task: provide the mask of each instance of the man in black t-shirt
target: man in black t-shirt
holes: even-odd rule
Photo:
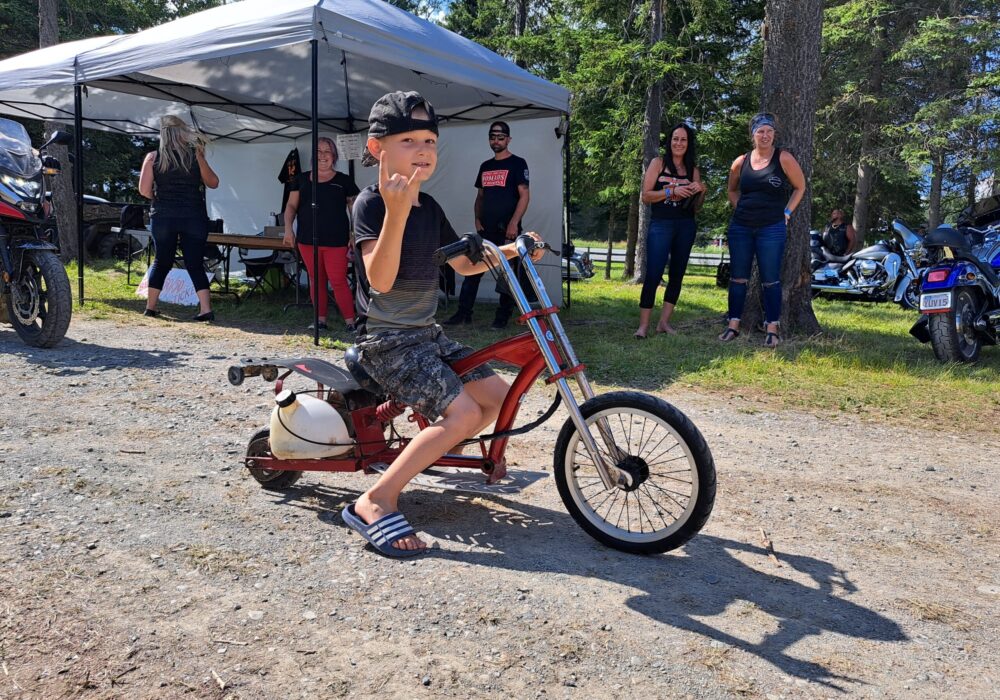
[[[477,192],[474,208],[476,229],[483,238],[499,245],[514,241],[521,231],[521,221],[530,201],[528,167],[525,160],[511,153],[509,149],[511,138],[508,124],[498,120],[489,127],[489,145],[495,156],[480,165],[475,184]],[[459,309],[444,324],[449,326],[472,322],[472,311],[482,278],[481,274],[465,277],[459,296]],[[499,330],[507,326],[514,307],[514,300],[509,294],[499,293],[499,304],[492,327]]]

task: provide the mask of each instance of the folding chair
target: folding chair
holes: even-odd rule
[[[252,286],[243,298],[244,301],[258,291],[262,294],[279,291],[279,287],[272,278],[276,275],[280,279],[284,279],[285,273],[285,259],[280,256],[282,251],[271,251],[262,255],[256,255],[250,258],[250,253],[261,253],[265,251],[254,251],[244,248],[238,248],[239,261],[244,265],[246,278],[252,281]],[[276,274],[272,276],[272,271]]]

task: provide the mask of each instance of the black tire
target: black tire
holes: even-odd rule
[[[19,275],[10,281],[6,298],[8,319],[24,342],[33,347],[50,348],[62,341],[69,326],[72,314],[72,301],[70,284],[65,268],[53,252],[46,250],[26,250]]]
[[[253,478],[266,490],[283,491],[293,486],[302,476],[302,471],[273,470],[251,465],[249,460],[255,457],[271,457],[269,442],[269,429],[263,429],[256,432],[251,438],[248,444],[246,455],[248,459],[247,468]]]
[[[589,426],[600,417],[606,417],[617,447],[627,454],[615,464],[633,471],[633,485],[606,491],[571,419],[563,425],[555,449],[554,474],[559,493],[572,517],[590,535],[607,546],[631,553],[649,554],[666,552],[684,544],[705,525],[713,509],[716,487],[716,472],[710,449],[694,424],[680,411],[665,401],[644,393],[623,391],[602,395],[588,401],[579,408]],[[655,473],[649,467],[680,461],[677,470]],[[599,433],[595,427],[591,432],[605,456],[611,458]],[[648,458],[660,459],[675,450],[666,462],[648,462]],[[623,527],[621,521],[623,512],[627,521]],[[617,514],[614,524],[608,519]]]
[[[929,315],[928,326],[933,350],[937,359],[942,362],[975,363],[979,358],[982,346],[982,340],[973,325],[978,312],[980,302],[976,293],[967,287],[960,287],[953,292],[954,296],[951,311]]]
[[[138,252],[141,248],[140,244],[131,235],[120,233],[108,232],[99,239],[96,248],[96,253],[98,258],[125,261],[128,259],[129,255]]]
[[[913,280],[908,286],[899,302],[901,307],[908,310],[915,310],[919,308],[920,286],[919,280]]]

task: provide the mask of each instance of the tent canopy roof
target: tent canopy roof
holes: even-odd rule
[[[154,129],[161,114],[182,112],[213,137],[234,140],[293,138],[308,130],[311,110],[310,40],[317,39],[319,72],[318,117],[324,131],[365,131],[369,106],[383,93],[397,89],[417,89],[432,103],[442,120],[475,121],[525,118],[569,112],[569,93],[563,88],[533,75],[484,47],[379,0],[246,0],[197,13],[132,35],[99,38],[59,45],[0,62],[0,111],[46,119],[72,112],[72,83],[85,83],[89,92],[83,111],[88,125],[137,132]]]

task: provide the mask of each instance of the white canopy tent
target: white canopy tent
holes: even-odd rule
[[[154,136],[162,114],[182,114],[218,142],[218,152],[229,152],[242,167],[255,148],[237,149],[236,144],[308,145],[314,151],[316,135],[366,131],[368,110],[375,99],[391,89],[418,90],[433,103],[442,123],[442,159],[430,191],[440,198],[443,191],[454,191],[468,213],[456,212],[456,228],[464,229],[463,214],[471,225],[474,168],[489,155],[483,132],[481,146],[466,148],[475,140],[457,139],[460,148],[447,147],[451,127],[504,119],[513,121],[514,151],[527,157],[534,172],[531,207],[526,222],[555,244],[563,227],[564,194],[560,163],[565,129],[552,133],[569,110],[569,93],[475,43],[378,0],[249,0],[204,11],[133,35],[96,38],[59,45],[0,62],[0,112],[15,116],[66,121],[71,114],[78,125]],[[269,160],[241,173],[263,173],[273,181],[280,164]],[[545,280],[554,297],[560,286],[557,270]],[[369,181],[359,173],[359,186]]]

